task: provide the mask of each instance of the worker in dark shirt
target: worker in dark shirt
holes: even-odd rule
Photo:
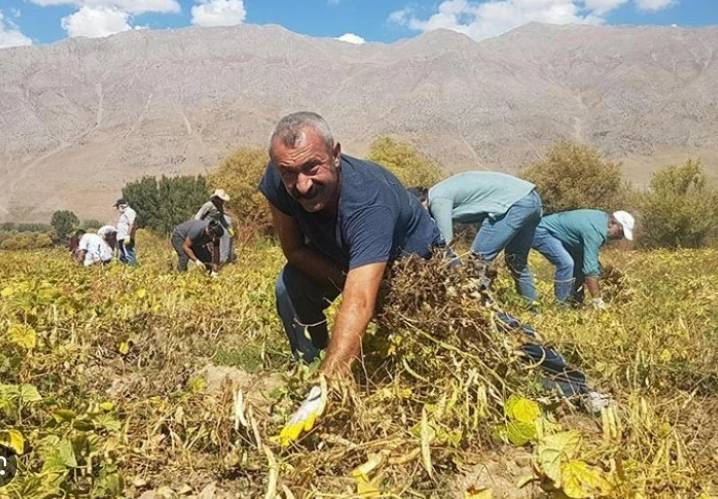
[[[176,227],[171,236],[171,243],[178,256],[178,270],[182,272],[186,271],[190,261],[202,270],[211,271],[214,275],[218,271],[219,261],[219,242],[224,230],[220,223],[214,220],[196,220],[192,219],[184,222]]]
[[[277,307],[294,355],[311,362],[322,349],[328,348],[320,370],[328,378],[347,374],[351,365],[360,355],[363,335],[374,313],[379,287],[387,265],[403,255],[414,254],[429,258],[434,247],[444,246],[439,230],[415,197],[409,194],[396,177],[380,166],[341,154],[340,144],[335,142],[327,123],[318,114],[303,112],[284,117],[278,124],[271,138],[270,162],[258,188],[270,203],[274,226],[287,262],[278,279],[276,287]],[[321,411],[325,394],[317,385],[283,432],[284,443],[292,441]],[[341,292],[343,300],[329,339],[324,311]]]

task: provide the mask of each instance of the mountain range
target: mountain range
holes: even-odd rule
[[[474,168],[514,172],[541,157],[552,143],[566,139],[597,146],[608,158],[622,162],[626,177],[643,186],[658,167],[700,157],[709,174],[718,178],[718,27],[694,28],[531,24],[480,42],[444,29],[390,44],[372,43],[356,45],[332,39],[304,36],[270,24],[158,31],[137,30],[99,39],[70,39],[53,44],[0,50],[0,214],[0,221],[46,221],[56,209],[71,209],[83,218],[112,219],[111,205],[126,182],[144,175],[205,173],[240,146],[264,146],[279,116],[297,110],[315,110],[325,116],[345,151],[361,157],[376,136],[389,135],[408,141],[453,172]]]

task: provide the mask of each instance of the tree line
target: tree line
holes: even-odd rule
[[[581,208],[595,208],[607,210],[626,209],[637,213],[639,219],[637,245],[646,248],[695,248],[718,242],[718,188],[710,183],[698,161],[689,160],[682,164],[665,166],[654,173],[647,188],[642,190],[636,189],[622,176],[620,163],[608,160],[594,147],[569,142],[560,142],[551,147],[541,160],[519,171],[517,175],[536,184],[543,200],[546,214]],[[240,232],[247,238],[270,235],[271,231],[271,218],[266,202],[256,189],[268,160],[266,151],[258,148],[241,148],[224,160],[208,176],[146,177],[126,184],[121,194],[138,212],[138,226],[163,235],[169,234],[176,225],[193,216],[214,188],[222,188],[232,196],[227,208],[235,217]],[[371,145],[367,158],[385,166],[407,187],[419,185],[430,186],[445,177],[447,172],[440,163],[423,154],[410,144],[390,137],[379,137]],[[50,224],[0,224],[0,249],[18,249],[47,246],[54,242],[63,242],[75,229],[99,227],[100,223],[94,220],[81,222],[72,211],[62,210],[54,213]]]

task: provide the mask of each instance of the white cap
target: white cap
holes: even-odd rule
[[[217,197],[223,201],[227,202],[230,201],[230,196],[222,189],[216,189],[213,194],[212,197]]]
[[[625,211],[617,211],[612,214],[618,223],[620,223],[623,228],[623,234],[626,240],[633,241],[633,232],[635,225],[635,220],[633,216],[629,213]]]

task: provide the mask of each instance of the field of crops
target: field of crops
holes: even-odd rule
[[[64,251],[0,252],[0,442],[18,453],[18,471],[12,483],[0,488],[0,497],[191,497],[462,497],[713,497],[718,493],[718,251],[638,252],[605,251],[603,260],[616,268],[607,279],[608,312],[581,310],[561,311],[551,304],[550,269],[540,257],[534,259],[545,304],[536,318],[520,307],[503,274],[496,288],[497,301],[526,320],[588,375],[593,385],[613,395],[618,405],[596,417],[587,415],[539,388],[537,372],[514,360],[511,337],[491,327],[491,313],[464,296],[440,310],[430,298],[437,282],[424,278],[413,302],[393,303],[365,338],[366,363],[356,367],[356,385],[337,387],[318,426],[295,445],[283,449],[274,437],[317,377],[313,369],[294,367],[274,307],[274,279],[283,262],[281,251],[270,242],[243,247],[238,262],[213,279],[192,272],[182,275],[172,272],[173,256],[167,243],[142,233],[138,244],[141,267],[78,268]]]

